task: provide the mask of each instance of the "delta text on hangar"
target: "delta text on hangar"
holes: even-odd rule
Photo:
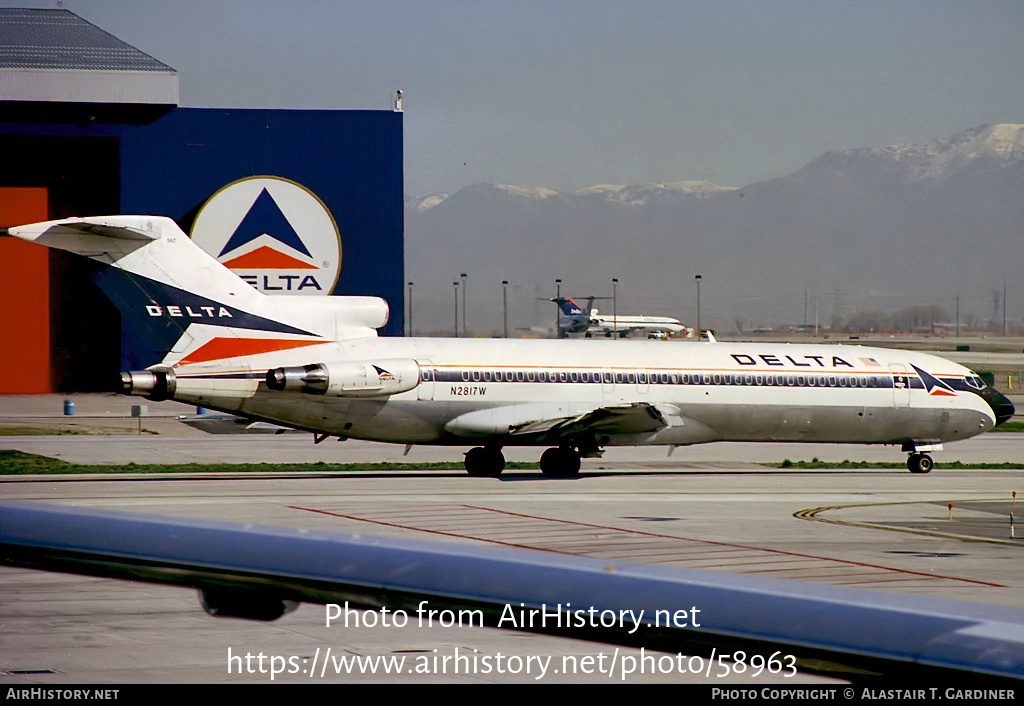
[[[150,214],[171,217],[204,248],[258,289],[277,294],[310,295],[351,294],[381,296],[388,301],[392,313],[382,335],[403,334],[403,151],[401,110],[300,110],[179,107],[179,76],[174,69],[66,10],[0,9],[0,150],[5,163],[0,173],[0,227],[75,216]],[[6,345],[0,346],[0,394],[104,390],[147,342],[130,334],[103,291],[102,269],[66,253],[0,237],[0,309]]]

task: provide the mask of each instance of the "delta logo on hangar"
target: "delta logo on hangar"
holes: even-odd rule
[[[300,184],[280,177],[258,176],[240,180],[223,187],[202,206],[192,227],[191,238],[202,248],[256,289],[269,294],[330,294],[334,289],[340,273],[342,251],[340,234],[332,214],[318,197]]]

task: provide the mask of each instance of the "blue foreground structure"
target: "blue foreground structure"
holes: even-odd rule
[[[347,602],[371,610],[404,610],[413,620],[420,609],[475,611],[482,624],[710,658],[713,673],[738,650],[770,657],[775,673],[798,669],[857,681],[873,679],[1003,681],[1024,675],[1024,610],[727,575],[697,570],[676,570],[539,552],[460,546],[370,536],[209,523],[14,503],[0,503],[0,564],[199,588],[204,609],[214,615],[270,620],[282,616],[299,601],[324,604]]]

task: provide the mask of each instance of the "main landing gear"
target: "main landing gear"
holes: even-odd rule
[[[927,473],[931,471],[933,467],[933,461],[931,457],[925,453],[920,453],[916,452],[909,454],[907,462],[907,467],[911,473]]]
[[[502,472],[505,466],[505,460],[500,447],[475,447],[465,454],[464,466],[470,476],[479,477],[498,477]]]
[[[546,449],[540,459],[541,472],[546,476],[553,478],[570,478],[578,475],[581,464],[580,454],[573,447],[561,446]]]
[[[561,446],[547,449],[540,458],[541,473],[550,478],[571,478],[578,475],[581,465],[581,453],[573,446]],[[464,466],[469,475],[475,477],[498,477],[505,468],[505,460],[500,447],[483,446],[471,449],[465,456]]]

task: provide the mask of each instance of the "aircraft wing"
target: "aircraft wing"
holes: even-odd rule
[[[600,407],[575,416],[527,422],[511,427],[510,432],[514,435],[530,434],[555,431],[560,436],[571,436],[589,430],[605,433],[620,434],[653,432],[665,427],[667,423],[663,415],[654,405],[647,403],[632,403],[634,404]]]
[[[635,403],[597,407],[581,406],[564,403],[538,403],[516,404],[473,411],[459,416],[446,425],[447,430],[458,435],[470,437],[510,434],[514,436],[542,436],[549,441],[575,436],[586,431],[608,434],[630,434],[656,431],[668,425],[665,417],[680,414],[675,407],[663,409],[650,403]]]
[[[629,334],[640,333],[650,334],[651,333],[659,333],[672,334],[681,331],[683,327],[680,325],[656,324],[651,324],[631,326],[626,329]]]
[[[1024,610],[682,569],[675,569],[533,551],[424,542],[396,538],[211,523],[10,502],[0,503],[0,563],[4,565],[199,588],[204,607],[210,614],[272,621],[297,601],[402,610],[414,621],[418,607],[476,611],[485,625],[523,630],[510,616],[533,610],[557,611],[571,604],[574,618],[535,620],[532,631],[702,657],[711,674],[731,660],[751,666],[759,654],[775,675],[795,669],[854,679],[887,675],[901,679],[946,678],[1020,679],[1024,671]],[[586,616],[615,616],[615,620],[588,620]]]

